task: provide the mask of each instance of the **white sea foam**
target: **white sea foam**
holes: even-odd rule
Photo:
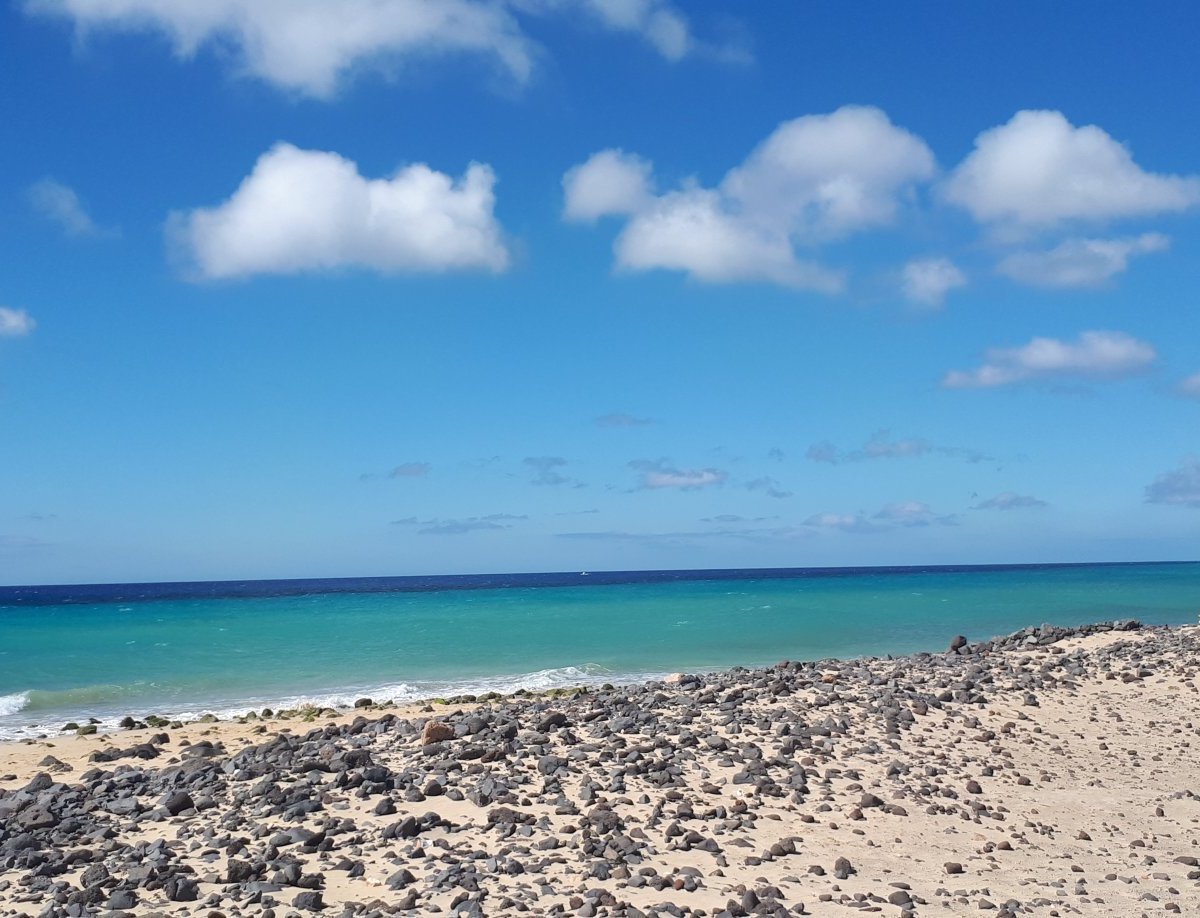
[[[659,672],[614,672],[595,663],[514,674],[455,679],[365,684],[311,692],[244,697],[236,701],[210,699],[157,704],[145,699],[136,703],[144,713],[152,712],[169,720],[194,721],[207,714],[228,720],[268,708],[277,711],[307,707],[328,708],[349,708],[360,698],[401,703],[468,695],[478,696],[493,692],[510,695],[523,690],[537,692],[558,688],[637,683],[663,678],[666,674]],[[29,702],[29,692],[0,697],[0,741],[54,733],[62,722],[94,719],[99,732],[116,731],[122,718],[131,713],[131,699],[113,697],[111,691],[101,700],[92,689],[84,697],[36,712],[39,724],[29,723],[35,711],[26,709]],[[83,692],[64,692],[79,695]]]
[[[4,695],[0,695],[0,716],[10,715],[15,714],[25,708],[29,701],[29,692],[21,692],[19,693]]]
[[[644,681],[655,674],[616,674],[596,664],[587,664],[581,667],[572,666],[547,669],[528,673],[447,680],[422,680],[407,682],[360,685],[329,692],[294,695],[267,701],[267,706],[277,709],[295,708],[304,706],[329,707],[350,706],[359,698],[368,697],[376,701],[413,702],[433,698],[472,695],[478,696],[492,692],[507,695],[520,691],[543,691],[558,688],[600,684],[607,681],[618,682]],[[244,704],[238,713],[245,713],[247,708]]]

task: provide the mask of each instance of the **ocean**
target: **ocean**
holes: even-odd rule
[[[1158,563],[894,568],[612,572],[0,588],[0,740],[55,732],[66,722],[95,718],[107,729],[126,715],[190,719],[210,712],[222,718],[263,708],[347,705],[359,697],[398,700],[646,680],[677,671],[704,671],[777,662],[945,650],[954,634],[978,641],[1046,622],[1063,626],[1135,617],[1149,624],[1195,624],[1200,606],[1200,563]]]

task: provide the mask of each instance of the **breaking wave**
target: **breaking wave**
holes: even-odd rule
[[[0,696],[0,716],[24,711],[33,712],[88,709],[92,707],[118,703],[125,699],[133,700],[138,696],[154,690],[154,686],[145,684],[130,686],[104,684],[61,690],[32,690],[8,696]],[[24,699],[19,707],[7,708],[4,703],[10,699]]]
[[[7,695],[0,695],[0,717],[15,714],[23,710],[28,705],[30,698],[30,692],[21,692]]]

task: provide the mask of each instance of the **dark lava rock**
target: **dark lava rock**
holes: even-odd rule
[[[545,714],[539,721],[537,727],[538,732],[544,733],[551,729],[570,725],[566,716],[563,712],[553,711]]]
[[[387,883],[388,888],[392,890],[400,890],[412,884],[416,881],[415,877],[409,870],[402,868],[394,873],[388,878]]]
[[[128,890],[115,890],[107,900],[106,907],[111,910],[126,910],[135,907],[138,901],[135,892]]]
[[[199,897],[199,886],[195,879],[182,875],[177,874],[168,878],[164,883],[162,888],[168,899],[175,902],[185,902],[196,901]]]
[[[298,894],[293,900],[292,904],[296,908],[312,911],[319,911],[326,907],[323,901],[322,893],[318,891],[309,891]]]
[[[176,816],[185,810],[194,808],[195,804],[193,798],[186,791],[178,791],[171,794],[163,801],[163,805],[172,816]]]
[[[227,877],[226,882],[233,884],[243,883],[255,877],[259,873],[255,866],[245,861],[231,858],[228,863],[227,870]]]
[[[53,827],[58,823],[58,819],[48,806],[38,805],[24,808],[15,818],[14,822],[18,827],[27,830],[38,830]]]

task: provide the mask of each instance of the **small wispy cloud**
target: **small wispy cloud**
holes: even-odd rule
[[[432,469],[431,463],[426,462],[407,462],[396,466],[388,473],[388,477],[393,479],[404,478],[416,478],[428,476]]]
[[[1008,510],[1048,507],[1048,502],[1029,495],[1021,495],[1014,492],[1004,492],[982,501],[971,509],[984,510]]]
[[[526,457],[522,463],[533,471],[532,484],[542,486],[551,486],[570,485],[577,488],[586,487],[586,483],[562,474],[559,470],[569,464],[565,458],[556,456],[543,456],[539,457]]]
[[[1200,456],[1188,456],[1177,468],[1158,475],[1152,483],[1146,487],[1145,496],[1146,502],[1176,506],[1200,508]]]
[[[926,440],[914,438],[892,440],[890,431],[882,430],[875,433],[861,450],[864,459],[884,459],[907,458],[922,456],[930,452],[932,447]]]
[[[785,490],[782,486],[776,479],[768,476],[764,476],[745,482],[746,489],[752,491],[760,491],[773,498],[782,499],[793,496],[793,491]]]
[[[851,513],[824,512],[815,514],[804,521],[804,525],[819,530],[830,530],[856,534],[874,534],[898,528],[911,528],[935,525],[951,526],[959,524],[956,515],[938,515],[928,504],[918,501],[900,501],[887,504],[871,516],[862,511]]]
[[[1181,395],[1190,398],[1200,399],[1200,371],[1186,378],[1179,383],[1177,387],[1177,392]]]
[[[1137,237],[1109,239],[1070,239],[1047,251],[1024,251],[1014,253],[1004,258],[997,267],[997,272],[1026,285],[1054,288],[1092,288],[1101,286],[1117,275],[1126,271],[1132,258],[1138,255],[1166,250],[1169,246],[1168,237],[1158,233],[1147,233]]]
[[[392,525],[417,527],[416,535],[461,535],[476,532],[504,530],[512,528],[512,523],[528,519],[527,515],[497,513],[483,516],[454,519],[441,519],[437,518],[422,520],[412,517],[393,520]]]
[[[723,483],[728,476],[726,472],[717,468],[683,469],[675,467],[667,459],[653,460],[638,459],[628,463],[629,467],[640,473],[640,489],[662,489],[695,490]]]
[[[837,464],[841,459],[841,454],[837,447],[830,441],[820,441],[822,442],[812,444],[806,452],[806,457],[812,461],[833,464]]]
[[[702,518],[700,521],[706,523],[726,524],[741,523],[757,523],[771,521],[780,518],[777,516],[763,516],[750,518],[735,514],[720,514],[715,516]]]
[[[115,230],[103,228],[97,225],[74,190],[68,186],[52,178],[46,177],[33,184],[28,190],[28,198],[35,211],[48,220],[54,223],[68,236],[83,237],[106,237],[116,235]]]
[[[30,536],[6,534],[0,534],[0,552],[10,552],[14,553],[39,550],[50,547],[51,543]]]
[[[904,296],[911,302],[927,309],[940,309],[944,304],[946,296],[953,290],[966,286],[967,282],[966,276],[955,264],[945,257],[936,257],[909,261],[903,268],[901,274],[901,285]]]
[[[587,532],[565,532],[556,534],[557,538],[577,540],[646,543],[684,543],[726,540],[737,540],[757,542],[792,541],[813,537],[812,531],[800,527],[783,526],[777,527],[711,529],[706,530],[656,531],[643,532],[614,530]]]
[[[928,526],[933,524],[952,525],[958,520],[952,516],[937,516],[928,504],[918,501],[901,501],[888,504],[874,515],[874,519],[906,527],[919,527]]]
[[[489,520],[477,519],[467,519],[465,520],[451,520],[443,522],[437,522],[417,530],[417,535],[461,535],[473,532],[492,530],[502,530],[510,527]]]
[[[29,335],[36,328],[36,321],[23,309],[16,309],[0,306],[0,337],[21,337]]]
[[[1074,342],[1050,338],[1034,338],[1027,344],[1012,348],[995,348],[987,351],[983,365],[971,371],[951,371],[942,378],[941,386],[948,389],[992,388],[1022,383],[1074,377],[1092,380],[1114,380],[1128,377],[1146,371],[1157,358],[1156,350],[1149,344],[1122,332],[1106,331],[1084,331]]]
[[[432,465],[427,462],[412,461],[399,464],[388,471],[383,473],[373,472],[364,472],[358,476],[360,481],[364,482],[377,481],[383,479],[393,479],[397,480],[416,479],[428,477],[432,470]]]
[[[614,428],[625,428],[647,426],[658,423],[650,418],[641,417],[619,412],[614,412],[595,418],[595,422],[599,427]]]
[[[888,527],[871,522],[864,513],[842,513],[822,512],[813,515],[806,519],[803,525],[817,529],[834,530],[844,532],[860,534],[876,533],[883,531]]]
[[[978,450],[962,447],[936,445],[927,439],[914,437],[894,439],[890,430],[884,429],[876,432],[858,449],[842,450],[830,441],[821,441],[810,446],[805,457],[812,461],[833,464],[839,464],[884,459],[898,459],[917,458],[933,454],[956,458],[971,463],[989,461],[992,457]]]

